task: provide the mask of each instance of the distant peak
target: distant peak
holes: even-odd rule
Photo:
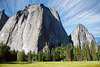
[[[38,4],[34,4],[30,5],[30,4],[24,7],[24,9],[29,8],[31,6],[39,6],[44,7],[44,4],[42,3]]]
[[[83,31],[87,31],[88,32],[87,28],[83,25],[82,24],[78,24],[72,32],[77,31],[75,30]]]
[[[83,25],[82,24],[78,24],[76,28],[72,31],[71,35],[71,39],[75,47],[76,46],[77,48],[77,44],[81,49],[84,42],[85,44],[89,43],[89,46],[92,40],[95,41],[93,35],[92,34],[88,32],[87,28]]]
[[[6,15],[5,12],[4,8],[1,12],[0,10],[0,15],[3,16],[1,15]]]
[[[78,24],[77,27],[81,28],[85,28],[85,26],[81,24]]]
[[[3,12],[5,12],[4,8],[2,11]]]
[[[44,7],[44,4],[42,3],[38,3],[40,4],[31,4],[34,5],[41,5],[39,6],[43,5]]]
[[[5,12],[4,8],[0,13],[5,13]]]
[[[39,5],[42,7],[44,7],[44,4],[42,3]]]
[[[77,25],[79,26],[83,26],[85,25],[79,24]]]

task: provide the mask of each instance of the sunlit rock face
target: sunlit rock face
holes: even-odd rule
[[[6,15],[4,10],[0,11],[0,31],[8,19],[8,16]]]
[[[81,48],[82,48],[83,43],[89,43],[89,47],[92,40],[95,42],[93,35],[91,33],[87,32],[89,31],[85,28],[86,27],[81,24],[80,24],[78,25],[77,26],[72,32],[71,35],[71,39],[73,43],[74,46],[78,46],[77,45]]]
[[[24,8],[24,10],[16,12],[16,13],[12,15],[6,23],[2,30],[1,29],[0,36],[0,41],[4,43],[5,44],[6,44],[11,47],[12,51],[13,49],[21,51],[24,50],[25,52],[26,53],[30,51],[31,49],[32,53],[34,51],[36,53],[44,48],[45,44],[45,42],[49,42],[49,44],[58,44],[58,42],[65,44],[68,43],[68,38],[67,34],[64,29],[62,25],[58,14],[57,11],[51,8],[48,8],[46,7],[42,4],[32,4],[34,5],[29,5]]]

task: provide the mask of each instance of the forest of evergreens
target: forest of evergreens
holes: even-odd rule
[[[0,44],[0,62],[9,61],[25,61],[30,62],[37,61],[41,62],[39,61],[99,61],[100,59],[100,46],[98,46],[98,50],[96,50],[94,42],[92,41],[90,45],[90,48],[88,44],[83,43],[82,48],[81,50],[79,47],[80,46],[74,47],[71,43],[69,44],[63,45],[63,44],[60,46],[55,46],[55,48],[53,48],[46,53],[42,52],[44,51],[39,51],[36,55],[35,53],[31,51],[26,54],[25,53],[24,51],[20,51],[10,50],[10,46],[9,48],[8,46],[3,44],[4,43]]]

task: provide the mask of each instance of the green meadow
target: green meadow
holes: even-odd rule
[[[35,62],[31,63],[23,62],[9,62],[0,64],[0,67],[100,67],[100,61],[74,61],[68,62],[64,61],[66,62]]]

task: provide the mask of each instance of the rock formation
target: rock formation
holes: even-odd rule
[[[32,4],[34,5],[29,5],[24,8],[24,10],[20,11],[18,11],[10,17],[3,28],[0,33],[0,41],[4,43],[5,44],[6,44],[11,47],[12,51],[13,49],[21,51],[24,50],[25,52],[26,53],[30,51],[31,49],[32,53],[34,51],[36,53],[44,48],[45,44],[45,42],[49,42],[49,44],[57,44],[59,42],[64,44],[68,43],[68,37],[62,25],[58,14],[57,11],[51,8],[48,8],[46,7],[42,4]]]
[[[8,19],[8,16],[6,15],[4,10],[3,9],[0,13],[0,31]]]
[[[48,45],[46,41],[45,47],[43,48],[43,52],[45,53],[49,52],[47,51],[50,50]]]
[[[89,34],[88,30],[85,28],[86,27],[81,24],[80,24],[72,31],[71,35],[71,39],[73,43],[74,47],[75,46],[79,45],[80,48],[82,48],[83,43],[87,43],[88,41],[89,45],[89,47],[92,40],[95,41],[93,36],[90,32]]]

